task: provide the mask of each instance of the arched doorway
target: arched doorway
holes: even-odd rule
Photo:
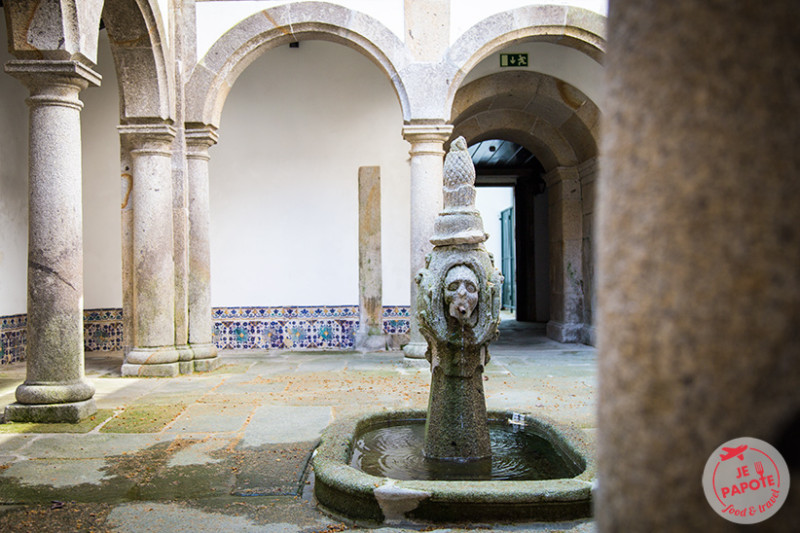
[[[506,190],[511,193],[509,206],[500,212],[483,212],[485,223],[495,225],[495,235],[490,231],[489,245],[494,249],[495,263],[505,278],[501,303],[518,321],[546,323],[549,319],[549,261],[547,199],[547,192],[541,164],[527,148],[512,141],[500,139],[487,139],[470,145],[470,153],[476,169],[476,184],[479,198],[490,191],[496,195],[499,191]],[[498,224],[486,218],[500,219]]]

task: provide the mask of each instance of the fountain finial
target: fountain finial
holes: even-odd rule
[[[489,237],[484,231],[482,218],[475,206],[475,169],[468,151],[465,139],[460,136],[453,141],[444,161],[443,210],[437,218],[434,224],[434,234],[430,240],[435,246],[461,244],[476,244],[484,242]]]

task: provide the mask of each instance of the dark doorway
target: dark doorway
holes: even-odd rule
[[[505,278],[503,297],[503,308],[514,310],[518,321],[546,323],[549,319],[549,297],[550,293],[549,268],[548,197],[541,164],[531,152],[523,146],[507,140],[491,139],[475,143],[469,149],[476,171],[476,187],[495,187],[510,186],[514,188],[514,206],[501,214],[503,254],[498,262]]]

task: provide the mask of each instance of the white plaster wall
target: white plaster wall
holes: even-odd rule
[[[0,316],[4,316],[25,313],[27,296],[26,283],[27,270],[28,170],[27,164],[28,144],[28,113],[25,101],[29,93],[22,83],[4,73],[0,73]],[[5,46],[0,46],[0,65],[12,59]],[[7,43],[7,32],[4,20],[0,25],[0,42]]]
[[[480,211],[484,225],[484,230],[490,235],[485,244],[487,251],[494,255],[495,265],[499,270],[502,253],[501,227],[500,214],[503,210],[513,206],[513,188],[509,187],[476,187],[476,207]]]
[[[121,273],[119,191],[119,147],[116,129],[119,114],[116,78],[106,32],[101,31],[97,71],[103,76],[102,87],[86,89],[80,94],[85,106],[81,114],[83,186],[84,284],[84,305],[86,309],[104,307],[121,307]],[[27,309],[27,271],[28,165],[28,111],[25,102],[28,92],[20,82],[5,74],[0,74],[0,190],[0,316],[26,313]],[[0,64],[12,59],[4,47],[0,47]],[[5,42],[6,34],[5,24],[0,24],[0,41]]]
[[[322,41],[303,41],[296,50],[285,46],[269,51],[243,71],[228,96],[221,118],[219,144],[210,150],[212,306],[281,305],[352,305],[358,303],[358,224],[357,179],[359,166],[380,165],[382,182],[383,294],[385,305],[409,304],[409,145],[401,137],[402,118],[400,107],[389,81],[367,58],[344,46]]]
[[[100,30],[97,70],[103,77],[101,86],[84,90],[80,95],[84,105],[81,115],[82,139],[84,271],[84,309],[113,307],[122,308],[121,256],[120,173],[120,151],[117,127],[119,123],[119,103],[117,79],[106,30]]]
[[[295,3],[290,1],[278,0],[199,0],[196,4],[197,44],[198,59],[203,57],[213,44],[226,32],[238,23],[253,14],[279,5]],[[379,21],[402,40],[404,28],[404,19],[403,0],[325,0],[329,3],[337,4],[350,9],[364,13]]]
[[[572,48],[560,45],[542,42],[529,42],[514,45],[489,55],[475,66],[467,75],[462,83],[462,86],[482,77],[498,72],[528,70],[549,75],[569,83],[580,90],[602,109],[603,105],[605,87],[603,69],[601,65],[586,55]],[[500,67],[500,53],[528,53],[529,67]]]

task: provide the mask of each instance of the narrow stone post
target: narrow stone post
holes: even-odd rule
[[[443,180],[444,143],[449,139],[453,129],[452,125],[444,124],[410,123],[403,128],[403,136],[411,144],[410,157],[411,194],[410,199],[411,207],[410,258],[411,300],[409,342],[403,349],[408,358],[423,358],[428,345],[419,330],[419,324],[416,317],[417,285],[415,281],[416,274],[425,266],[425,257],[432,249],[430,239],[433,234],[434,222],[442,207],[441,191]]]
[[[594,507],[599,531],[742,531],[742,527],[719,516],[707,500],[701,483],[706,462],[721,444],[743,436],[764,440],[776,447],[790,465],[792,485],[784,508],[762,524],[768,531],[795,531],[799,504],[797,435],[800,430],[800,228],[800,49],[797,37],[800,4],[794,0],[778,0],[766,3],[612,0],[609,7],[606,106],[604,114],[598,206],[598,326],[599,374],[598,493]]]
[[[210,159],[208,150],[219,140],[215,129],[212,125],[186,128],[189,192],[189,275],[188,296],[189,318],[189,342],[194,354],[194,371],[210,371],[218,366],[217,348],[213,343],[213,321],[211,305],[210,278],[210,248],[209,243],[210,221],[209,174],[208,163]]]
[[[174,345],[175,340],[174,327],[175,308],[174,303],[175,285],[173,255],[173,214],[171,146],[176,131],[170,124],[124,124],[118,128],[131,148],[132,169],[133,233],[133,349],[126,355],[122,370],[123,376],[176,376],[179,372],[179,354]]]
[[[386,340],[383,333],[382,314],[382,273],[381,250],[381,213],[380,166],[360,167],[358,176],[359,182],[359,310],[360,326],[356,336],[356,348],[363,351],[385,350]]]
[[[16,389],[17,403],[6,407],[5,421],[54,422],[75,422],[96,412],[93,386],[84,378],[83,313],[83,267],[81,167],[80,91],[91,85],[100,85],[101,77],[82,63],[71,61],[15,61],[6,64],[6,72],[19,79],[30,89],[29,105],[29,226],[26,381]]]
[[[560,342],[576,342],[580,341],[583,324],[583,303],[582,218],[580,177],[576,167],[558,167],[547,174],[544,179],[548,184],[548,224],[550,231],[549,253],[550,257],[550,311],[551,317],[547,325],[547,336]]]

